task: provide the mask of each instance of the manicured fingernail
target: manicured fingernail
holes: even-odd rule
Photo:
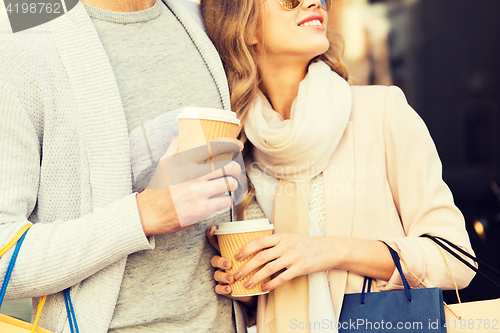
[[[224,290],[226,293],[230,293],[231,291],[230,287],[228,286],[224,288]]]
[[[213,226],[207,229],[207,234],[209,234],[213,233],[213,229],[217,227]]]
[[[252,288],[252,284],[251,280],[247,280],[244,284],[245,288],[250,289]]]
[[[231,275],[226,275],[226,281],[229,283],[233,283],[234,281],[233,279],[235,278]]]
[[[226,269],[230,269],[231,263],[228,261],[224,261],[223,263],[223,267]]]
[[[241,280],[242,278],[242,274],[241,272],[237,272],[234,274],[234,278],[237,280]]]
[[[267,285],[263,285],[261,288],[262,291],[267,291],[268,290],[268,286]]]
[[[235,259],[239,261],[241,261],[243,259],[243,255],[239,252],[238,251],[235,255]]]

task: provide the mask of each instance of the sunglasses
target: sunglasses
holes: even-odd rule
[[[278,0],[278,1],[283,8],[287,10],[293,10],[297,8],[302,2],[304,0]],[[332,5],[332,0],[321,0],[321,7],[326,10],[329,11]]]

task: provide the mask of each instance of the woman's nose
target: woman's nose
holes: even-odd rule
[[[321,5],[321,0],[303,0],[302,4],[303,8],[304,9],[308,9],[312,8],[317,7],[319,8]]]

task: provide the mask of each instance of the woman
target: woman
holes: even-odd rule
[[[242,260],[257,251],[263,250],[232,276],[221,271],[215,273],[216,293],[229,295],[232,289],[225,284],[245,277],[257,267],[264,266],[246,281],[248,288],[267,277],[276,274],[261,288],[271,293],[259,297],[257,324],[259,330],[266,332],[290,332],[292,322],[312,322],[339,318],[344,293],[360,292],[364,275],[376,278],[374,289],[379,291],[402,288],[402,284],[385,243],[397,251],[415,276],[406,274],[412,287],[420,285],[419,278],[427,285],[451,289],[453,284],[439,251],[429,240],[419,237],[427,233],[444,237],[472,253],[463,218],[441,176],[441,164],[431,138],[423,122],[407,103],[402,92],[397,87],[349,87],[347,73],[340,59],[341,49],[337,37],[327,33],[327,10],[331,5],[330,0],[202,0],[202,10],[207,32],[222,57],[231,90],[232,107],[244,124],[243,138],[247,138],[246,146],[247,172],[255,190],[239,208],[245,219],[268,217],[275,225],[275,235],[260,238],[244,246],[234,258],[213,257],[212,264],[220,269],[230,267],[230,260]],[[460,263],[447,258],[459,288],[465,287],[474,276]],[[214,227],[207,234],[213,241]]]

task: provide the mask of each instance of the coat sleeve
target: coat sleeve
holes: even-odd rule
[[[426,234],[442,237],[473,254],[463,215],[455,205],[451,192],[443,180],[441,163],[433,141],[424,122],[408,104],[402,91],[396,87],[387,88],[384,110],[384,131],[386,150],[387,177],[406,237],[402,238],[393,237],[380,239],[398,251],[411,271],[429,287],[440,287],[444,289],[455,289],[453,281],[439,249],[429,240],[419,236]],[[444,255],[459,288],[465,288],[473,278],[475,273],[443,250]],[[389,281],[378,281],[378,289],[383,290],[398,289],[403,287],[397,269]],[[406,276],[412,287],[416,287],[421,283],[403,267]]]
[[[6,298],[16,298],[35,297],[58,292],[80,282],[111,264],[134,252],[152,248],[142,230],[135,195],[131,194],[109,205],[80,218],[69,220],[43,221],[51,223],[37,223],[29,230],[18,257],[7,292]],[[36,208],[38,195],[42,149],[36,128],[20,102],[7,86],[0,81],[0,247],[10,240],[24,225],[31,223],[29,217]],[[0,260],[0,279],[4,275],[13,250],[9,250]]]

